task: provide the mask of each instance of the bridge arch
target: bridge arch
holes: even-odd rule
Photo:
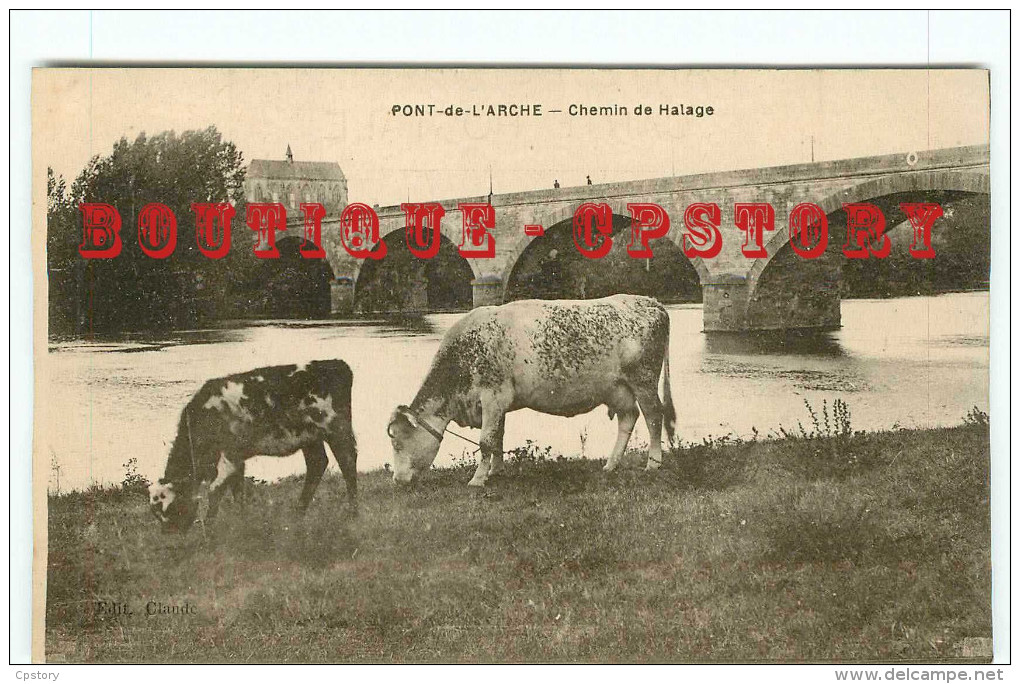
[[[462,225],[458,219],[453,228],[449,225],[450,221],[445,217],[440,226],[441,244],[440,250],[444,249],[443,245],[451,245],[458,250],[462,235]],[[388,254],[381,262],[390,257],[390,250],[396,249],[408,251],[405,235],[405,228],[402,223],[399,228],[394,228],[383,233],[381,237],[387,244]],[[481,277],[487,272],[481,267],[487,260],[471,259],[463,258],[471,270],[473,279]],[[373,260],[366,259],[350,259],[354,264],[351,277],[354,281],[358,280],[365,265]],[[339,252],[343,250],[337,238],[336,243],[332,248]],[[339,226],[334,229],[338,234]]]
[[[521,233],[515,236],[515,240],[510,247],[506,249],[507,256],[502,269],[499,275],[503,283],[508,283],[511,275],[525,251],[529,248],[538,237]],[[543,226],[551,226],[545,229],[545,235],[555,228],[559,228],[565,224],[570,227],[578,204],[566,204],[556,207],[550,207],[543,216]],[[614,241],[624,239],[629,243],[629,235],[630,217],[625,202],[609,200],[598,200],[597,203],[607,203],[611,208],[615,221],[621,219],[627,222],[627,232],[618,232],[614,229]],[[669,241],[682,250],[681,237],[678,220],[671,215],[672,228],[665,237],[651,243],[654,252],[658,243]],[[698,257],[688,260],[698,274],[699,282],[704,283],[709,277],[709,270],[704,260]]]
[[[277,240],[276,244],[280,258],[262,260],[257,273],[258,288],[252,291],[253,296],[260,298],[260,307],[265,315],[274,318],[297,319],[326,318],[331,312],[331,284],[334,280],[334,272],[327,259],[308,259],[299,254],[303,239],[296,236],[287,236]]]
[[[891,175],[865,182],[831,195],[817,203],[830,218],[829,235],[831,248],[834,234],[831,215],[842,212],[843,203],[869,202],[879,198],[908,193],[916,194],[939,192],[988,195],[990,191],[990,179],[988,175],[976,172],[954,171],[941,171]],[[778,217],[783,223],[777,225],[774,233],[766,243],[768,258],[756,260],[748,274],[748,280],[754,284],[771,261],[789,242],[789,229],[784,217]],[[899,223],[888,221],[890,227]]]
[[[613,212],[612,249],[603,259],[589,259],[579,253],[573,241],[572,231],[574,207],[562,209],[555,215],[559,220],[546,229],[542,236],[530,236],[516,242],[501,276],[504,286],[504,301],[528,298],[593,298],[619,293],[647,294],[666,301],[701,301],[701,280],[706,272],[703,264],[690,262],[673,240],[663,239],[652,241],[653,259],[632,259],[627,252],[630,236],[631,220],[628,213]]]
[[[405,229],[401,227],[390,231],[381,237],[387,248],[387,255],[381,260],[364,259],[357,260],[353,276],[353,304],[356,312],[425,312],[471,309],[473,300],[472,282],[480,276],[476,260],[463,258],[447,230],[441,228],[439,253],[431,260],[419,259],[409,252],[405,238]]]
[[[902,235],[898,227],[907,220],[899,206],[901,202],[933,201],[949,207],[959,200],[989,193],[988,175],[970,172],[940,171],[927,173],[897,175],[870,180],[829,196],[817,203],[826,213],[829,224],[829,242],[825,253],[816,259],[804,259],[795,254],[789,244],[789,229],[784,217],[766,246],[769,258],[756,260],[747,274],[748,296],[745,324],[752,329],[784,328],[833,328],[839,326],[843,268],[846,260],[842,252],[846,221],[843,204],[863,202],[874,204],[882,210],[887,222],[887,234]],[[894,244],[894,249],[905,249],[903,245]]]

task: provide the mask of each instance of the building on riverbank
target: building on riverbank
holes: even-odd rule
[[[338,163],[321,161],[295,161],[292,151],[288,144],[284,160],[253,159],[249,165],[244,182],[245,196],[248,202],[267,202],[280,203],[285,206],[289,222],[299,220],[302,215],[300,211],[300,203],[321,203],[326,209],[327,215],[338,214],[346,204],[348,194],[346,178]]]

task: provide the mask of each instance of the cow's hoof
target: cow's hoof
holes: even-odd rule
[[[645,472],[651,472],[659,470],[661,463],[659,462],[649,460],[645,468]]]
[[[473,478],[468,484],[469,487],[475,487],[480,488],[485,486],[486,481],[483,479],[477,479]]]
[[[611,463],[607,462],[605,466],[603,467],[603,471],[608,473],[611,472],[615,471],[616,467],[617,467],[615,463]]]

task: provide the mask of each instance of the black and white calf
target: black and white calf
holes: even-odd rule
[[[207,381],[188,403],[182,412],[163,478],[149,489],[151,509],[167,529],[187,530],[197,517],[199,485],[209,481],[207,520],[214,518],[225,487],[230,487],[236,500],[242,496],[245,460],[256,455],[288,456],[302,449],[308,470],[298,505],[302,511],[307,508],[328,463],[324,444],[328,444],[343,473],[350,507],[356,508],[356,444],[351,421],[352,371],[343,360],[311,361],[303,366],[292,365],[268,367]]]

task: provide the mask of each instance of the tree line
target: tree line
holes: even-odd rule
[[[177,134],[172,130],[148,137],[144,132],[132,141],[122,137],[107,156],[95,155],[71,184],[47,169],[47,252],[50,334],[82,336],[121,331],[183,329],[221,319],[280,316],[280,299],[295,294],[286,286],[307,280],[308,264],[303,264],[293,245],[281,244],[282,258],[269,263],[253,256],[254,234],[244,225],[245,201],[243,186],[246,166],[241,152],[214,127]],[[115,259],[83,259],[78,251],[84,231],[80,203],[99,202],[115,205],[122,217],[122,253]],[[194,235],[194,215],[189,205],[196,202],[231,202],[237,211],[231,227],[233,247],[223,259],[211,260],[200,253]],[[142,207],[151,202],[166,204],[179,221],[177,247],[167,259],[151,259],[138,248],[137,216]],[[319,291],[316,307],[297,300],[289,311],[301,316],[321,314],[323,293]],[[324,295],[328,314],[328,284]]]

